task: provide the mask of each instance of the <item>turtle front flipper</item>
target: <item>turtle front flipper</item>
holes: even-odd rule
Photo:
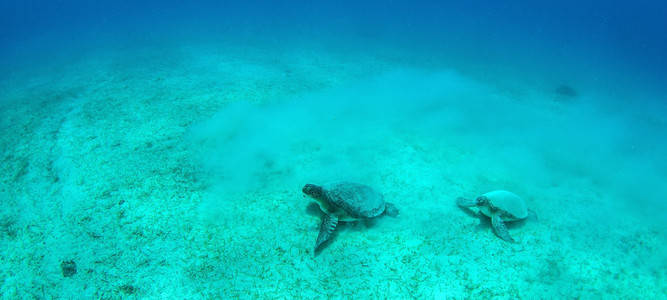
[[[477,202],[476,200],[460,197],[458,197],[456,201],[457,205],[461,207],[470,207],[477,206]]]
[[[338,222],[338,216],[334,214],[328,214],[323,217],[321,224],[319,233],[316,244],[315,249],[316,251],[320,246],[320,245],[330,238]]]
[[[511,236],[510,236],[505,224],[500,215],[496,213],[497,214],[493,214],[492,218],[492,226],[495,233],[499,238],[508,242],[513,243],[515,242]]]

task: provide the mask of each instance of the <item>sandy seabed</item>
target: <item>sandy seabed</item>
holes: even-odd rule
[[[24,74],[2,83],[0,151],[2,160],[0,178],[2,257],[0,270],[2,298],[190,299],[213,298],[334,298],[367,299],[404,298],[441,299],[485,298],[512,299],[580,298],[657,299],[667,294],[667,236],[658,218],[637,207],[636,199],[621,200],[625,190],[611,188],[622,177],[603,175],[628,169],[590,170],[606,161],[624,161],[628,151],[594,152],[614,145],[613,130],[595,129],[581,136],[552,138],[563,125],[573,132],[582,124],[572,124],[592,92],[575,99],[526,86],[498,87],[445,68],[429,70],[379,55],[339,53],[315,47],[270,52],[261,47],[183,47],[167,55],[155,55],[150,49],[92,55],[67,65],[45,67],[41,74]],[[300,190],[302,185],[344,179],[355,180],[374,186],[399,208],[401,216],[340,224],[333,239],[319,253],[312,253],[322,213]],[[510,189],[523,196],[538,218],[508,224],[516,244],[505,243],[492,234],[489,220],[455,205],[457,196],[474,197],[488,190]],[[582,145],[586,158],[572,160],[574,145]],[[667,174],[650,172],[650,182],[664,182]],[[410,96],[417,99],[411,105],[393,105]],[[616,124],[598,113],[602,123]],[[602,140],[586,141],[589,134]]]

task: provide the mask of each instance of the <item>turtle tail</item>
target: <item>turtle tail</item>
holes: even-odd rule
[[[316,244],[315,249],[316,251],[320,247],[322,243],[323,243],[330,238],[337,225],[338,221],[338,217],[334,214],[328,214],[323,217],[320,227],[319,233]]]

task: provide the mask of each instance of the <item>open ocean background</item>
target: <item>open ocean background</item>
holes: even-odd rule
[[[667,293],[667,76],[667,3],[660,1],[150,1],[0,1],[0,298],[5,299],[490,299],[663,299]],[[349,179],[373,186],[400,210],[400,217],[340,223],[331,241],[318,252],[313,251],[322,213],[312,199],[302,196],[301,186]],[[538,217],[507,223],[515,244],[506,243],[493,235],[489,220],[474,209],[457,208],[456,197],[474,197],[495,189],[509,189],[522,197]]]

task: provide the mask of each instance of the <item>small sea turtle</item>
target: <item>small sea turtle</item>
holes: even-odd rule
[[[503,190],[496,190],[484,194],[480,196],[475,200],[459,197],[456,204],[461,207],[468,207],[477,206],[483,214],[491,218],[492,223],[492,227],[496,235],[507,242],[515,242],[509,234],[504,222],[506,222],[523,219],[527,217],[529,212],[523,199],[514,193]],[[531,210],[530,212],[534,214]]]
[[[394,217],[398,216],[398,211],[393,204],[385,202],[383,195],[372,188],[366,185],[348,181],[330,183],[320,186],[312,184],[306,184],[302,189],[303,193],[313,198],[318,204],[322,211],[326,214],[322,220],[315,248],[316,251],[322,243],[329,239],[336,226],[339,221],[352,221],[376,217],[384,213]]]

